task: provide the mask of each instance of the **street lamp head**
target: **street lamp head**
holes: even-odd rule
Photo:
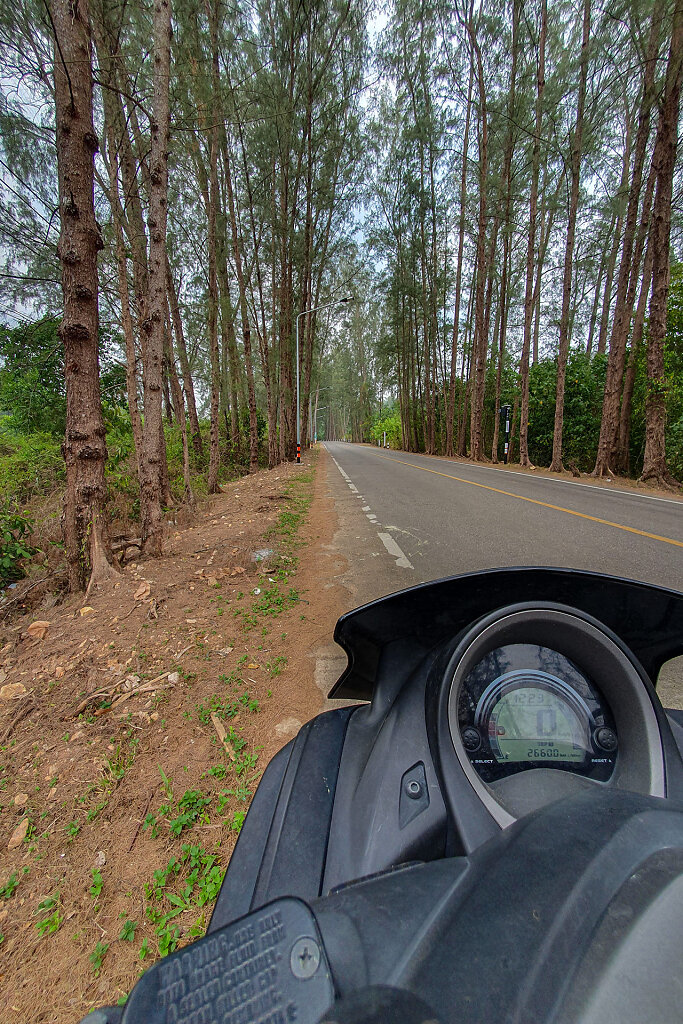
[[[355,297],[353,295],[349,295],[344,297],[339,300],[340,303],[346,303],[354,301]]]

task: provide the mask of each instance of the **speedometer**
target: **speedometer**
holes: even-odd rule
[[[566,761],[583,762],[589,749],[589,734],[587,714],[581,715],[571,707],[567,699],[555,690],[556,681],[547,675],[543,685],[519,685],[508,688],[506,676],[497,682],[503,689],[502,694],[491,710],[487,725],[492,751],[499,761]]]
[[[470,763],[482,780],[489,782],[532,768],[553,768],[585,775],[603,782],[611,776],[617,756],[617,735],[611,712],[596,688],[569,658],[550,648],[528,644],[514,644],[496,648],[474,665],[463,680],[458,697],[458,722],[461,741]]]

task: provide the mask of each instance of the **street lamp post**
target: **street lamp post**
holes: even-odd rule
[[[318,438],[317,429],[317,417],[319,413],[326,411],[329,407],[321,407],[316,410],[314,417],[314,443],[318,444],[317,443]]]
[[[296,462],[301,463],[301,428],[300,405],[300,368],[299,345],[299,319],[303,316],[316,311],[352,301],[353,296],[346,296],[339,300],[301,311],[296,317],[296,415],[297,437],[297,451]]]

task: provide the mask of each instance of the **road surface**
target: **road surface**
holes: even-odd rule
[[[551,565],[598,571],[683,590],[683,501],[526,474],[509,470],[340,442],[327,442],[329,487],[339,515],[340,529],[335,542],[350,562],[345,581],[352,594],[352,606],[417,583],[457,573],[514,565]],[[675,671],[683,698],[683,663]]]

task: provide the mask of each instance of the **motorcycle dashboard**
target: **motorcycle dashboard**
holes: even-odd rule
[[[463,772],[490,813],[504,827],[526,814],[575,791],[598,784],[656,796],[665,795],[663,749],[654,698],[635,660],[627,649],[595,619],[563,605],[507,605],[474,624],[459,641],[448,664],[444,684],[450,749],[455,755],[453,770]]]
[[[457,713],[461,741],[470,763],[481,779],[487,784],[536,767],[550,768],[578,774],[603,782],[610,778],[614,770],[618,749],[618,737],[611,709],[593,682],[565,655],[545,645],[524,643],[503,645],[489,652],[473,666],[464,679],[459,691]]]

